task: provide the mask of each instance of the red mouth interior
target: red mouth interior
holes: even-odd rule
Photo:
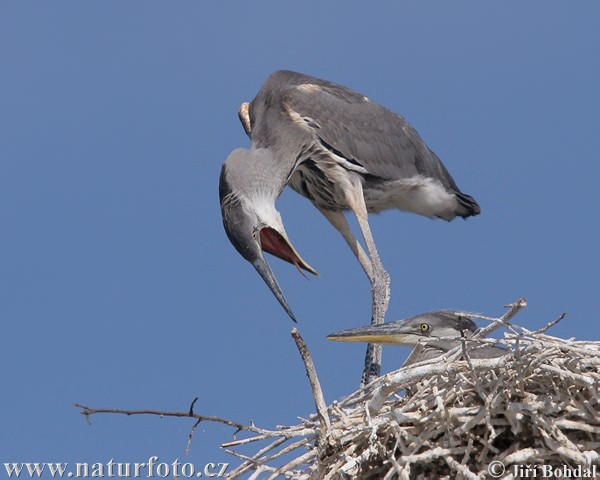
[[[306,277],[301,269],[312,272],[297,255],[283,236],[273,229],[268,227],[263,227],[260,232],[260,240],[262,249],[267,252],[275,256],[296,266],[302,275]]]

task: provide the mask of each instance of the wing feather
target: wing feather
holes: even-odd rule
[[[321,80],[302,76],[311,80],[307,83],[289,85],[281,97],[285,109],[291,110],[303,118],[311,119],[306,124],[322,144],[348,160],[365,168],[369,174],[385,179],[401,179],[420,175],[438,180],[447,188],[459,192],[457,185],[441,161],[427,146],[413,127],[401,116],[356,92],[343,86]]]

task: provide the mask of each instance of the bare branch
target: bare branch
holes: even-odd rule
[[[488,337],[491,333],[500,328],[504,326],[508,325],[509,321],[515,316],[524,308],[528,305],[527,300],[523,297],[511,304],[506,305],[505,307],[510,307],[510,309],[501,317],[478,331],[472,338],[483,338]]]
[[[80,413],[88,418],[96,414],[110,413],[111,414],[121,414],[129,416],[134,415],[149,415],[163,417],[188,417],[197,419],[200,422],[208,422],[219,423],[233,427],[240,431],[245,431],[255,433],[261,435],[265,438],[272,438],[277,437],[292,438],[299,435],[307,435],[314,434],[316,430],[308,429],[293,428],[277,430],[269,430],[257,427],[253,424],[248,425],[220,417],[200,415],[195,413],[186,412],[166,411],[146,409],[140,410],[131,410],[111,408],[94,408],[78,403],[73,403],[74,406],[82,409]]]
[[[327,411],[327,407],[317,374],[308,348],[302,337],[297,329],[293,328],[291,332],[304,363],[308,377],[310,382],[319,420],[321,427],[319,433],[319,437],[318,444],[320,449],[324,450],[326,447],[331,427],[330,420]]]

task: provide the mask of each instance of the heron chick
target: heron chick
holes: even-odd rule
[[[416,356],[410,355],[404,366],[437,357],[461,344],[461,338],[470,338],[478,329],[477,325],[469,318],[448,310],[437,310],[401,320],[351,329],[331,334],[326,337],[330,340],[349,342],[366,342],[387,345],[395,345],[416,346],[424,343],[424,349]],[[466,344],[469,357],[477,359],[494,358],[510,353],[508,349],[493,345],[479,346]]]
[[[286,185],[310,200],[340,232],[352,250],[371,281],[374,300],[374,324],[383,322],[389,298],[389,279],[381,263],[368,222],[368,213],[394,208],[430,217],[451,220],[457,216],[465,218],[480,213],[479,205],[472,197],[462,192],[440,160],[404,118],[359,93],[338,84],[290,71],[277,71],[268,78],[252,102],[243,103],[239,111],[240,120],[252,143],[251,149],[239,148],[233,151],[222,166],[219,189],[223,222],[228,238],[240,254],[253,265],[290,317],[295,318],[263,253],[267,252],[313,274],[317,273],[300,255],[290,241],[275,203]],[[356,216],[368,250],[368,256],[350,229],[344,211],[353,211]]]

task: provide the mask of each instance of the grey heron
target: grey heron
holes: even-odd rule
[[[470,338],[477,330],[477,326],[470,318],[448,310],[437,310],[401,320],[346,330],[328,335],[329,340],[348,342],[364,342],[377,343],[383,345],[397,345],[416,346],[423,343],[424,348],[416,354],[411,354],[405,363],[404,366],[437,357],[461,344],[460,338]],[[467,350],[470,357],[475,359],[494,358],[507,354],[510,350],[494,345],[487,345],[467,344]]]
[[[295,318],[263,253],[265,251],[313,274],[318,274],[300,255],[289,239],[275,203],[286,185],[311,201],[343,236],[371,281],[373,300],[373,324],[383,323],[389,300],[389,277],[382,265],[368,222],[368,214],[393,208],[450,221],[458,215],[464,218],[481,213],[479,206],[473,198],[461,191],[443,164],[405,119],[361,94],[341,85],[291,71],[278,71],[269,76],[253,101],[240,106],[239,117],[252,145],[250,149],[238,148],[229,155],[221,170],[219,190],[223,221],[228,238],[240,254],[253,265],[290,317]],[[350,229],[344,212],[351,210],[355,214],[367,248],[368,256]],[[366,363],[372,375],[378,373],[381,352],[379,347],[369,346]]]

